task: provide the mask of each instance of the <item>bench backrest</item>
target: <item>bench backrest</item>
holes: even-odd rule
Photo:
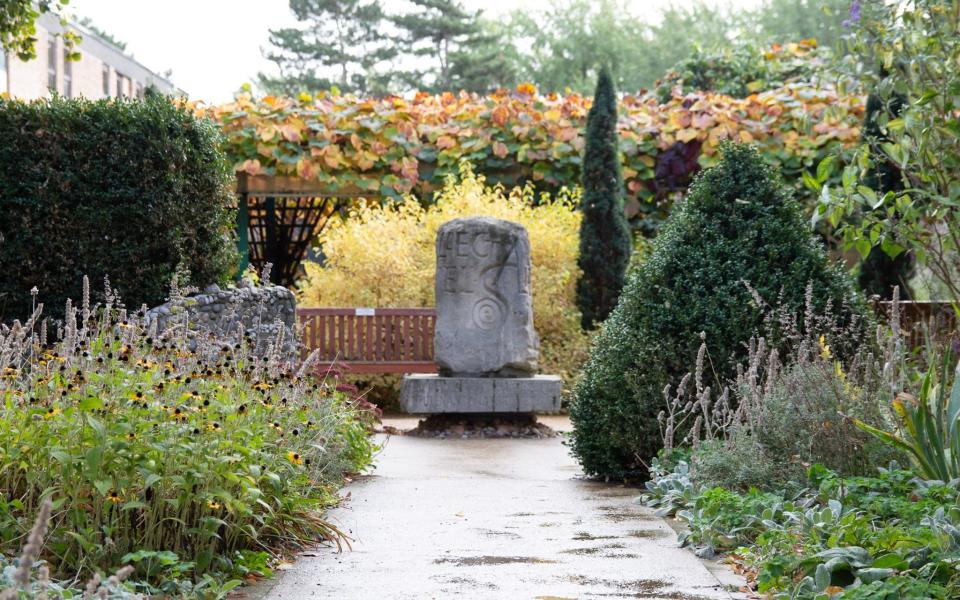
[[[298,323],[302,328],[303,351],[305,356],[317,349],[319,361],[335,362],[350,373],[436,373],[433,350],[433,340],[436,315],[434,308],[297,308]]]

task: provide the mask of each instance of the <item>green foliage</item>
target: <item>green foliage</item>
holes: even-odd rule
[[[0,355],[0,487],[8,492],[0,500],[0,554],[18,549],[39,507],[51,499],[54,512],[42,557],[50,562],[53,576],[70,578],[125,565],[133,566],[139,592],[175,597],[219,586],[226,579],[265,568],[263,556],[248,552],[298,546],[325,540],[339,544],[344,534],[322,518],[322,510],[336,502],[335,490],[345,472],[357,472],[370,464],[373,447],[367,435],[368,419],[352,400],[314,382],[309,365],[285,365],[276,356],[258,357],[244,340],[232,345],[189,336],[184,322],[154,338],[142,313],[132,314],[108,305],[99,310],[82,303],[65,316],[64,338],[46,346],[32,327],[5,332],[0,344],[10,350]],[[186,315],[183,303],[174,304],[174,315]]]
[[[750,435],[733,434],[730,440],[711,440],[702,442],[693,455],[697,481],[706,486],[717,486],[733,490],[744,491],[752,488],[765,489],[774,489],[789,483],[801,466],[795,462],[791,462],[791,457],[775,456]]]
[[[949,373],[953,362],[952,352],[947,351],[939,374],[936,365],[931,365],[922,381],[917,399],[903,392],[892,403],[899,420],[897,433],[886,431],[857,419],[853,421],[857,426],[886,443],[908,454],[923,477],[943,481],[960,480],[960,376],[960,363],[953,374]]]
[[[277,65],[281,73],[278,78],[261,73],[258,77],[261,86],[272,93],[293,94],[336,86],[342,90],[364,94],[376,91],[384,92],[385,88],[374,72],[378,64],[393,57],[395,52],[389,48],[383,29],[385,15],[379,2],[356,0],[290,0],[290,8],[301,27],[271,30],[269,42],[272,47],[264,53],[266,58]]]
[[[438,92],[450,90],[464,90],[474,92],[486,92],[501,87],[509,86],[515,82],[513,65],[507,62],[503,53],[503,41],[497,29],[487,26],[482,17],[482,11],[473,12],[465,9],[459,0],[408,0],[412,10],[391,16],[390,21],[401,31],[398,40],[402,53],[420,64],[428,64],[427,68],[398,73],[399,84],[404,88]]]
[[[893,286],[899,286],[901,298],[910,300],[909,282],[914,270],[914,258],[912,254],[905,252],[892,257],[876,247],[861,262],[858,282],[868,295],[877,295],[884,299],[891,299]],[[902,111],[904,99],[901,95],[893,95],[886,104],[877,93],[871,93],[867,99],[862,142],[875,147],[890,141],[881,124],[898,117]],[[902,173],[896,164],[889,160],[882,162],[878,161],[872,171],[864,179],[865,185],[882,196],[890,191],[897,192],[903,189]]]
[[[457,0],[407,0],[405,10],[387,13],[381,3],[358,0],[290,0],[290,7],[302,27],[271,30],[270,37],[271,48],[265,52],[265,57],[278,65],[281,76],[259,75],[259,85],[270,92],[290,95],[335,87],[344,92],[384,95],[410,89],[429,91],[460,90],[485,92],[500,86],[515,85],[515,61],[507,59],[513,49],[505,46],[501,29],[483,17],[481,11],[468,11]]]
[[[687,58],[678,63],[658,82],[657,93],[665,102],[675,93],[682,95],[695,91],[709,90],[739,98],[743,98],[755,93],[776,88],[792,82],[811,82],[817,80],[826,63],[825,56],[829,56],[829,51],[819,47],[816,40],[803,40],[797,43],[777,44],[767,48],[751,43],[737,43],[711,52],[698,48]]]
[[[624,283],[627,266],[632,250],[631,234],[623,208],[623,185],[618,154],[617,100],[612,81],[607,71],[603,70],[600,75],[593,104],[587,117],[585,150],[581,180],[583,191],[580,207],[583,214],[580,229],[580,249],[578,261],[582,274],[577,283],[577,304],[581,312],[583,329],[591,329],[607,318],[615,306]]]
[[[266,56],[280,67],[281,77],[260,75],[260,84],[271,93],[315,92],[335,84],[340,90],[379,95],[414,90],[437,92],[464,90],[482,92],[530,81],[546,92],[565,93],[566,89],[585,94],[591,91],[602,66],[608,67],[618,88],[633,93],[652,86],[672,67],[693,55],[713,54],[734,39],[756,40],[762,44],[777,42],[785,44],[814,37],[824,46],[837,42],[849,0],[767,0],[753,9],[738,10],[699,1],[665,6],[654,20],[627,0],[559,0],[537,9],[518,7],[506,18],[491,19],[467,9],[457,0],[409,0],[387,4],[396,12],[384,12],[376,1],[291,0],[290,7],[303,26],[272,31]],[[409,65],[427,65],[418,69],[409,69]]]
[[[220,148],[220,137],[216,126],[161,98],[133,101],[68,99],[57,98],[32,102],[0,99],[0,185],[0,300],[0,320],[26,316],[31,310],[31,288],[38,287],[48,315],[61,315],[66,298],[80,296],[83,274],[99,280],[106,276],[131,307],[162,302],[177,268],[189,269],[194,284],[201,286],[226,279],[237,260],[232,238],[233,217],[230,169]]]
[[[798,206],[752,147],[726,144],[720,163],[698,175],[685,201],[674,210],[654,244],[653,253],[628,281],[619,303],[598,336],[582,379],[575,389],[571,417],[574,424],[573,451],[588,473],[618,477],[646,475],[642,462],[657,453],[660,443],[657,415],[664,406],[663,388],[680,380],[698,355],[702,332],[710,345],[713,370],[721,385],[733,377],[736,365],[746,354],[746,342],[763,327],[763,312],[745,282],[763,299],[776,300],[791,315],[804,306],[808,284],[812,292],[810,312],[823,315],[829,306],[842,326],[865,314],[864,303],[841,268],[828,265],[825,251],[809,233]]]
[[[794,489],[805,480],[806,465],[821,464],[843,475],[869,474],[878,465],[886,464],[903,456],[857,428],[840,414],[853,415],[877,427],[886,423],[878,400],[889,393],[879,372],[881,365],[864,365],[861,372],[844,372],[840,363],[831,357],[829,349],[824,344],[820,354],[812,353],[791,357],[790,365],[763,373],[764,381],[756,386],[760,398],[756,406],[750,405],[749,426],[736,426],[728,430],[726,439],[707,441],[694,450],[692,460],[698,481],[705,485],[744,490],[754,487],[762,489]],[[852,363],[867,363],[868,348]],[[738,397],[749,394],[749,390],[737,390]]]
[[[960,300],[960,185],[955,174],[960,170],[960,114],[956,110],[957,90],[960,86],[960,72],[954,67],[960,59],[960,3],[956,0],[920,0],[908,3],[858,2],[850,20],[855,27],[841,66],[858,85],[865,85],[888,108],[902,99],[904,106],[897,117],[893,111],[882,111],[874,121],[881,135],[867,137],[843,173],[842,186],[831,187],[820,210],[839,231],[846,246],[866,257],[875,246],[893,258],[907,251],[915,255],[919,264],[928,269],[940,288],[933,295],[953,300]],[[879,169],[890,163],[902,172],[901,187],[892,188],[880,181],[871,181]]]
[[[917,480],[911,472],[894,469],[881,469],[877,476],[844,478],[817,464],[810,469],[810,489],[791,500],[779,495],[752,490],[742,493],[694,485],[693,492],[672,495],[673,501],[684,504],[676,516],[689,526],[680,536],[683,543],[736,551],[731,557],[757,582],[758,592],[774,599],[818,600],[829,597],[846,599],[887,598],[954,598],[960,591],[960,575],[955,558],[960,546],[960,513],[957,509],[958,491],[954,485]],[[662,475],[665,488],[670,488],[674,477]],[[659,477],[647,488],[660,489]]]
[[[851,0],[765,0],[759,7],[747,13],[746,39],[760,39],[768,41],[784,43],[813,38],[822,46],[833,46],[839,42],[845,32],[844,23],[848,16]]]
[[[0,54],[12,53],[25,62],[36,58],[37,27],[35,22],[42,14],[50,14],[59,19],[61,25],[66,28],[68,20],[64,12],[70,0],[4,0],[0,5]],[[79,54],[74,51],[81,37],[67,28],[63,35],[64,46],[69,55],[69,60],[78,60]]]

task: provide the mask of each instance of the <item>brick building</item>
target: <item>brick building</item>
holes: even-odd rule
[[[82,96],[91,99],[110,97],[142,97],[147,87],[153,86],[163,93],[174,95],[186,95],[171,82],[147,68],[116,46],[83,26],[74,23],[69,26],[80,33],[82,40],[78,48],[82,58],[78,61],[68,61],[60,33],[64,30],[57,18],[44,13],[37,21],[37,58],[25,63],[15,56],[0,54],[0,93],[7,92],[13,97],[28,99],[48,97],[52,89],[65,97]]]

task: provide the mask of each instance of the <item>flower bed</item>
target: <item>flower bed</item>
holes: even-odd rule
[[[102,309],[68,309],[60,341],[45,344],[46,325],[1,331],[0,341],[0,552],[15,555],[43,500],[53,499],[53,511],[44,555],[55,575],[66,577],[133,564],[140,591],[172,594],[244,574],[252,563],[266,563],[261,552],[323,540],[341,543],[343,534],[322,518],[322,510],[336,502],[336,489],[345,472],[356,472],[370,463],[372,449],[367,433],[368,418],[350,400],[310,374],[305,366],[283,365],[276,356],[258,358],[244,341],[230,345],[203,339],[191,341],[181,326],[160,335],[145,326],[141,316],[108,305]]]

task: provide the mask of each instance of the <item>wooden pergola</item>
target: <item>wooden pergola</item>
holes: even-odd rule
[[[267,262],[272,264],[270,282],[288,287],[293,285],[299,273],[300,264],[306,256],[311,243],[330,221],[357,199],[380,199],[380,194],[354,188],[341,187],[335,190],[318,181],[285,176],[269,176],[238,173],[236,184],[238,199],[237,230],[238,234],[238,247],[241,257],[240,272],[252,264],[260,273]]]

